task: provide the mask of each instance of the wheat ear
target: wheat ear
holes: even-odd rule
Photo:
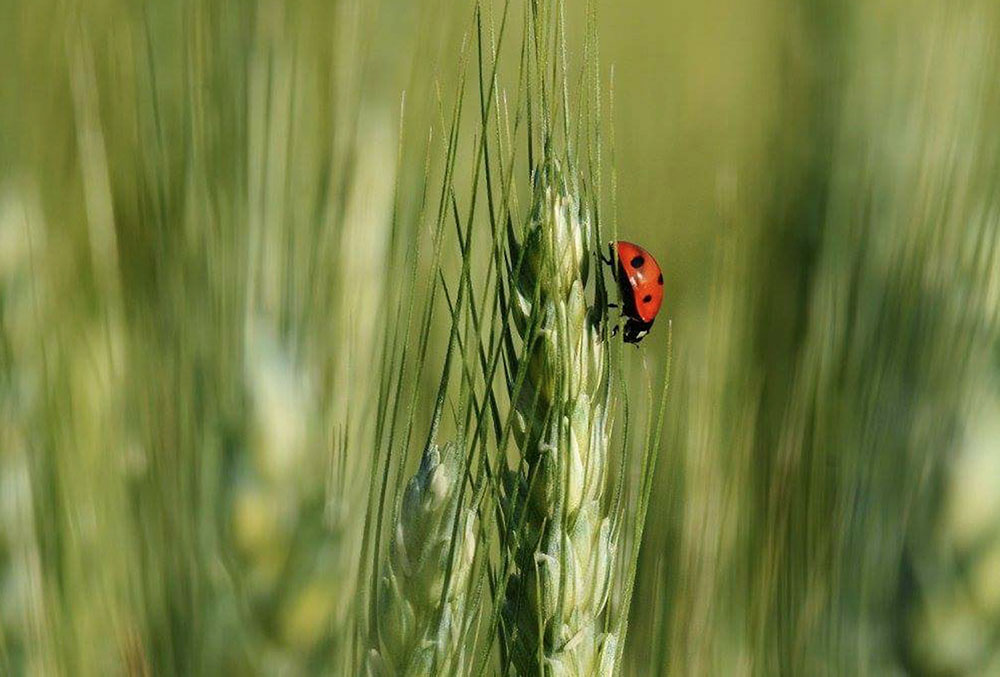
[[[525,348],[521,363],[525,378],[515,400],[515,430],[523,461],[509,490],[509,508],[516,524],[524,524],[510,539],[517,569],[507,587],[503,631],[509,659],[520,674],[603,675],[612,673],[617,637],[603,630],[602,615],[607,604],[614,556],[610,522],[601,505],[606,485],[608,391],[606,350],[600,329],[601,313],[590,312],[585,297],[591,249],[591,218],[580,196],[576,176],[568,176],[551,160],[536,173],[532,212],[522,242],[512,242],[516,269],[513,316]]]
[[[380,579],[376,637],[369,654],[368,669],[370,675],[408,675],[451,674],[462,662],[463,650],[461,644],[467,588],[475,557],[475,512],[458,504],[462,478],[462,446],[450,442],[441,449],[432,443],[424,452],[419,469],[407,485],[393,529],[390,551]],[[446,581],[449,557],[454,557],[450,581]],[[458,541],[452,549],[453,532],[457,535]],[[458,531],[454,531],[455,519],[460,520]],[[446,582],[449,590],[442,596]]]

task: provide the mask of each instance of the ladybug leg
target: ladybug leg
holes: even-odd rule
[[[614,337],[616,336],[620,328],[618,324],[614,325],[612,329],[611,336]]]
[[[599,253],[597,254],[600,260],[607,265],[611,266],[613,262],[613,243],[609,243],[608,248],[608,252],[609,254],[607,258]]]
[[[608,303],[607,306],[609,308],[617,308],[619,307],[617,303]]]

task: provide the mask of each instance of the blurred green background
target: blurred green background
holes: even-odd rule
[[[0,9],[0,674],[353,674],[350,658],[363,504],[375,461],[369,448],[385,331],[396,322],[404,255],[430,238],[420,218],[427,148],[441,143],[437,106],[448,106],[473,5],[439,0],[202,2],[2,0]],[[674,327],[674,377],[626,651],[627,674],[1000,674],[1000,5],[986,0],[622,1],[597,3],[609,138],[613,130],[617,232],[653,251],[666,273],[665,310]],[[647,375],[663,367],[663,322],[630,362],[641,410]],[[571,62],[583,49],[584,9],[567,8]],[[433,389],[445,341],[436,341],[424,378]],[[448,331],[442,311],[434,332]]]

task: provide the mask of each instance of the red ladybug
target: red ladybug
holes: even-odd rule
[[[614,250],[617,250],[617,266],[614,268],[622,302],[621,312],[626,319],[623,331],[623,338],[626,343],[639,343],[649,332],[662,303],[663,295],[663,275],[660,267],[654,258],[644,249],[636,244],[624,241],[618,241],[610,244],[611,255],[610,264],[614,261]]]

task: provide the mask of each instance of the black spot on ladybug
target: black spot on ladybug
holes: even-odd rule
[[[652,298],[652,295],[648,294],[642,298],[643,303],[647,303],[651,302]]]
[[[661,287],[663,284],[663,278],[662,274],[663,273],[659,274],[657,282]]]
[[[637,255],[631,259],[631,263],[632,267],[637,269],[643,267],[645,260],[641,255]]]

